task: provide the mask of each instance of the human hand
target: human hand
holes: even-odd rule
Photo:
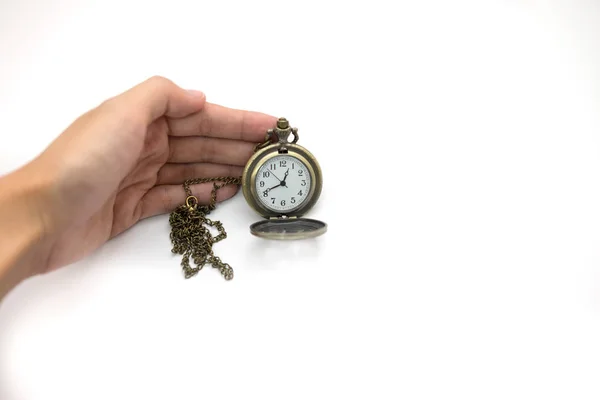
[[[111,99],[80,117],[28,166],[19,172],[25,180],[33,177],[47,188],[44,195],[34,200],[45,230],[51,239],[39,272],[46,272],[81,259],[110,239],[129,228],[141,219],[169,212],[186,200],[182,184],[185,180],[198,177],[241,176],[243,167],[253,152],[255,144],[263,140],[266,131],[276,123],[276,118],[260,113],[231,109],[208,103],[202,93],[186,91],[165,78],[154,77]],[[201,203],[207,204],[210,199],[211,183],[192,186],[193,193]],[[235,195],[238,187],[228,186],[218,192],[217,202]]]

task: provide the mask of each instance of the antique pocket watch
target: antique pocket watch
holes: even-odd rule
[[[251,225],[250,230],[253,235],[268,239],[301,239],[315,237],[326,232],[327,226],[324,222],[312,219],[302,218],[317,202],[321,194],[322,186],[322,173],[316,158],[306,149],[298,144],[298,129],[290,127],[288,120],[284,118],[279,118],[275,127],[267,131],[265,142],[256,146],[255,153],[246,164],[242,177],[242,190],[247,203],[260,215],[265,219]]]
[[[316,158],[306,149],[296,144],[298,140],[298,132],[296,128],[291,128],[286,118],[280,118],[277,122],[276,127],[267,131],[266,140],[255,147],[255,152],[246,165],[242,177],[219,177],[190,179],[184,182],[183,187],[187,197],[184,203],[171,212],[169,219],[171,229],[172,253],[182,255],[181,266],[186,279],[195,276],[205,265],[209,264],[218,269],[226,280],[233,279],[233,268],[214,254],[212,246],[227,237],[223,224],[207,217],[216,206],[217,191],[227,185],[242,185],[242,190],[247,203],[265,219],[252,224],[249,229],[253,235],[268,239],[301,239],[315,237],[327,232],[327,225],[323,222],[312,219],[302,218],[318,201],[322,188],[322,173]],[[191,184],[212,183],[213,187],[209,204],[199,204],[197,197],[192,194]],[[210,226],[219,232],[216,236],[210,232]],[[293,139],[289,140],[291,134]]]

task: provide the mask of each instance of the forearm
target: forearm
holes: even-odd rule
[[[32,166],[28,165],[8,175],[0,177],[0,300],[12,289],[22,281],[41,272],[43,267],[46,263],[51,243],[51,234],[44,220],[43,200],[49,188],[49,183],[44,181],[40,174],[36,174]]]

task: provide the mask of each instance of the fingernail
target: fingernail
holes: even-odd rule
[[[188,90],[189,93],[196,97],[202,98],[206,96],[205,95],[203,92],[196,90]]]

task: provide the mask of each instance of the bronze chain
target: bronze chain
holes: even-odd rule
[[[184,181],[184,189],[187,196],[185,203],[172,212],[169,219],[171,230],[170,237],[173,245],[172,252],[183,256],[181,264],[186,279],[194,277],[207,263],[218,269],[226,280],[233,279],[233,270],[229,264],[225,263],[213,254],[213,244],[225,239],[227,235],[220,221],[214,221],[206,217],[216,206],[217,191],[226,185],[241,185],[241,177],[217,177],[213,178],[200,178]],[[200,205],[197,198],[191,192],[190,185],[205,183],[213,182],[210,201],[208,205]],[[207,226],[216,228],[219,233],[214,237]],[[194,261],[195,267],[190,267],[190,258]]]
[[[226,185],[242,185],[242,177],[215,177],[211,178],[199,178],[186,180],[183,185],[186,196],[186,201],[172,212],[169,219],[171,230],[172,253],[183,255],[181,265],[186,279],[194,277],[207,263],[218,269],[226,280],[233,280],[234,273],[232,267],[228,264],[223,262],[219,257],[215,256],[212,248],[214,244],[226,238],[227,234],[221,222],[211,220],[206,217],[216,206],[217,191]],[[192,193],[190,185],[213,182],[210,201],[208,205],[200,205],[197,198]],[[262,142],[255,145],[254,153],[274,142],[269,131]],[[219,231],[218,235],[213,236],[208,227],[214,227]],[[190,259],[195,263],[196,267],[190,267]]]

